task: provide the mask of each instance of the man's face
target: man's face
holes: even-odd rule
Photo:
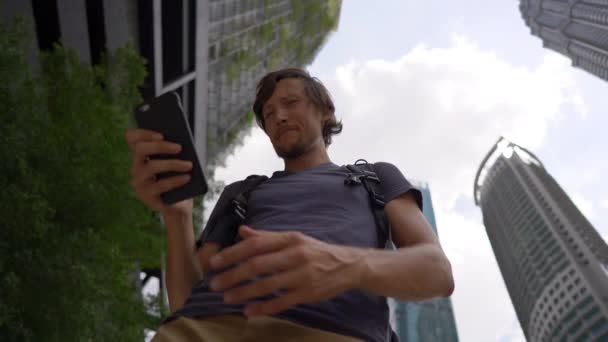
[[[329,119],[329,113],[323,114],[307,97],[303,81],[295,78],[286,78],[276,84],[274,92],[264,105],[262,113],[264,118],[266,132],[270,139],[278,156],[284,159],[293,159],[312,149],[317,144],[324,144],[322,134],[323,120]]]

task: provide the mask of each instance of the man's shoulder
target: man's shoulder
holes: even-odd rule
[[[366,170],[375,172],[379,176],[386,174],[394,174],[395,172],[400,173],[400,170],[393,164],[389,162],[381,161],[375,162],[370,162],[366,164],[364,163],[359,164],[355,163],[349,165],[354,165],[365,168]],[[343,166],[346,167],[346,165]]]
[[[396,171],[400,170],[392,163],[384,161],[377,161],[379,162],[375,162],[371,165],[373,165],[374,169],[381,171],[393,171],[398,170]]]
[[[253,174],[243,179],[235,181],[229,184],[224,187],[223,193],[227,195],[236,195],[247,187],[254,187],[258,185],[268,179],[268,177],[264,175],[257,175]]]

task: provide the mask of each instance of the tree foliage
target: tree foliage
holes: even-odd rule
[[[138,89],[145,75],[143,61],[131,46],[117,50],[98,66],[83,65],[73,51],[57,46],[52,51],[40,54],[40,71],[34,76],[25,58],[24,42],[31,35],[22,30],[23,24],[0,24],[0,200],[0,335],[1,341],[78,341],[97,340],[142,341],[144,328],[156,324],[147,312],[155,302],[144,303],[137,285],[138,267],[159,267],[162,248],[162,230],[156,217],[138,202],[128,185],[129,156],[124,134],[130,123],[132,108],[140,101]]]

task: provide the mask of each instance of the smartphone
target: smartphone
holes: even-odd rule
[[[150,159],[178,159],[190,161],[193,166],[190,172],[191,180],[186,184],[180,187],[161,194],[161,198],[165,204],[169,205],[186,199],[205,194],[208,190],[208,185],[203,173],[189,125],[183,110],[180,97],[176,92],[169,92],[136,106],[134,113],[135,120],[139,128],[155,131],[161,133],[166,141],[180,144],[182,148],[179,154],[165,155],[162,154],[150,156]],[[162,179],[183,174],[178,172],[165,172],[157,175],[157,179]]]

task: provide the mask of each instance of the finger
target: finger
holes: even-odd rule
[[[176,154],[180,152],[182,148],[179,144],[177,144],[165,141],[145,141],[136,143],[133,152],[133,161],[135,166],[140,166],[145,164],[149,161],[149,157],[153,155],[168,154]]]
[[[214,256],[211,260],[211,266],[216,269],[226,267],[240,262],[257,255],[264,254],[282,249],[289,245],[293,240],[290,233],[282,232],[261,232],[256,236],[250,237],[226,249]]]
[[[231,288],[246,280],[250,279],[256,276],[261,275],[280,270],[292,268],[293,264],[296,259],[291,256],[289,251],[283,250],[279,252],[266,254],[252,258],[241,264],[233,269],[224,272],[214,277],[210,285],[213,290],[220,291]]]
[[[210,268],[209,264],[209,260],[211,257],[219,252],[221,248],[221,244],[214,242],[210,241],[203,244],[198,251],[198,256],[201,267],[203,274]]]
[[[289,291],[286,293],[273,299],[267,301],[248,304],[245,308],[244,314],[248,316],[269,315],[275,314],[290,308],[306,301],[307,296],[307,292],[305,288],[302,289]]]
[[[151,208],[156,211],[161,211],[167,208],[167,205],[165,204],[160,196],[152,194],[149,192],[144,192],[140,190],[141,191],[136,191],[137,197],[143,202]]]
[[[246,285],[235,288],[229,291],[224,294],[224,299],[226,303],[238,303],[273,293],[275,291],[282,289],[292,289],[302,282],[299,271],[291,271],[289,272],[285,272],[262,278]]]
[[[181,150],[181,145],[172,142],[161,140],[163,141],[141,141],[136,143],[134,153],[136,155],[140,155],[146,156],[162,154],[178,154]]]
[[[247,238],[255,236],[260,234],[262,232],[253,229],[245,225],[241,225],[239,228],[239,235],[246,239]]]
[[[134,166],[134,171],[132,175],[132,187],[139,187],[150,183],[149,180],[154,179],[156,175],[170,171],[177,172],[189,172],[192,168],[192,163],[188,161],[173,159],[169,159],[165,160],[151,160],[144,166],[139,166],[141,167]]]
[[[125,138],[127,143],[132,151],[135,149],[135,145],[139,142],[144,141],[159,141],[164,139],[161,133],[149,130],[134,128],[135,129],[130,129],[126,131]]]
[[[156,197],[161,194],[187,184],[190,181],[191,177],[190,175],[179,175],[181,176],[176,176],[168,178],[163,179],[157,182],[150,186],[148,191],[151,196]]]

